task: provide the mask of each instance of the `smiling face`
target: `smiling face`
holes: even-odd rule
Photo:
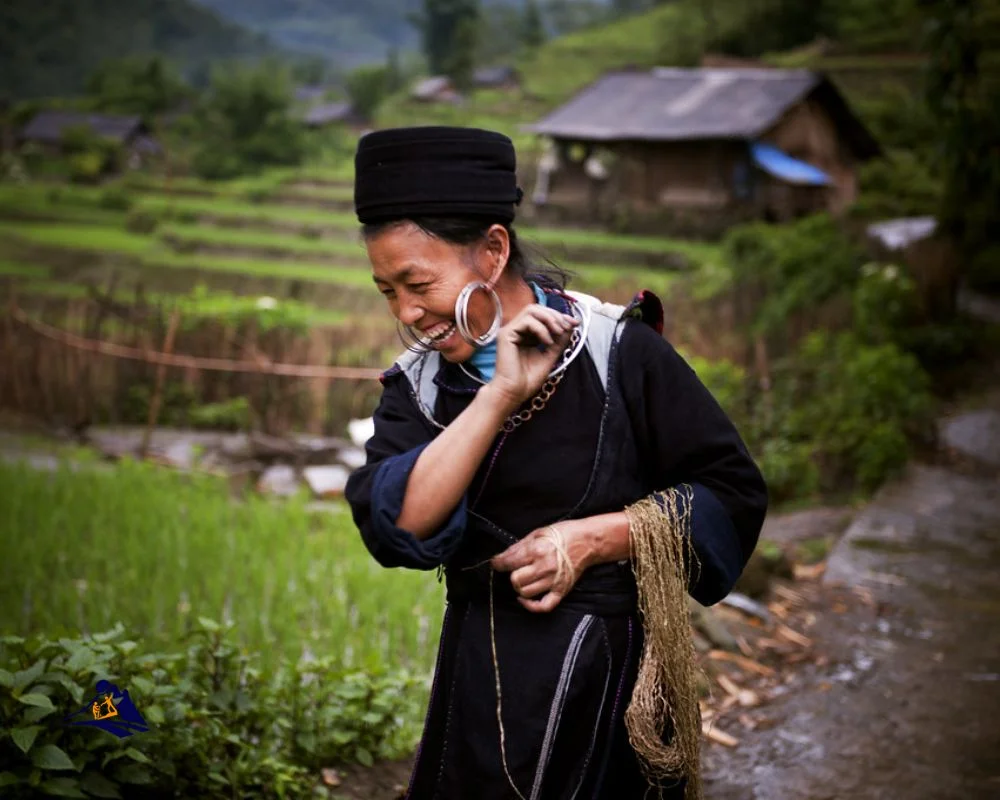
[[[411,222],[404,222],[386,228],[365,239],[375,284],[388,301],[391,313],[402,323],[409,326],[423,338],[432,340],[432,345],[447,361],[462,362],[473,356],[474,348],[459,335],[455,327],[455,303],[462,289],[471,281],[481,281],[494,286],[500,280],[507,257],[506,241],[500,242],[492,228],[484,242],[467,245],[455,245],[431,235]],[[469,304],[470,328],[475,332],[486,331],[493,319],[493,305],[486,291],[474,292]]]

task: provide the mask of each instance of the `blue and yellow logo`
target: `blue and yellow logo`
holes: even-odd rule
[[[127,690],[120,691],[117,686],[103,679],[97,683],[96,692],[92,700],[77,711],[65,717],[65,722],[70,725],[83,725],[97,727],[122,738],[138,733],[147,731],[149,727],[132,702]]]

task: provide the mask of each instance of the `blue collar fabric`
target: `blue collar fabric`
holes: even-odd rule
[[[496,345],[495,341],[486,346],[477,349],[467,363],[478,371],[482,379],[486,381],[491,381],[495,373],[496,357]],[[548,305],[548,297],[536,283],[532,282],[530,284],[534,292],[537,302],[544,306]]]

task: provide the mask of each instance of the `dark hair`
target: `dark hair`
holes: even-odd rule
[[[492,224],[501,224],[509,234],[510,250],[507,266],[516,275],[525,279],[535,279],[552,284],[559,288],[565,288],[573,274],[558,265],[537,251],[535,247],[529,248],[522,242],[511,224],[500,222],[495,223],[485,219],[461,217],[417,217],[408,219],[366,224],[362,226],[362,236],[366,239],[374,238],[383,232],[403,223],[410,222],[429,235],[451,244],[465,246],[483,240]],[[530,251],[538,253],[537,261],[531,257]]]

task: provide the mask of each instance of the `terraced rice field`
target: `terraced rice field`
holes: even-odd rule
[[[381,299],[375,291],[351,206],[351,185],[337,169],[278,170],[250,179],[216,184],[194,179],[133,176],[117,184],[95,187],[40,184],[0,186],[0,283],[17,288],[19,296],[46,295],[67,296],[89,284],[101,285],[116,273],[119,286],[141,284],[148,293],[185,294],[198,284],[233,294],[291,297],[312,307],[315,324],[348,323],[381,307]],[[641,287],[668,294],[679,262],[698,267],[718,259],[715,246],[656,237],[623,236],[589,230],[519,226],[519,236],[531,247],[575,273],[575,287],[623,302]]]

